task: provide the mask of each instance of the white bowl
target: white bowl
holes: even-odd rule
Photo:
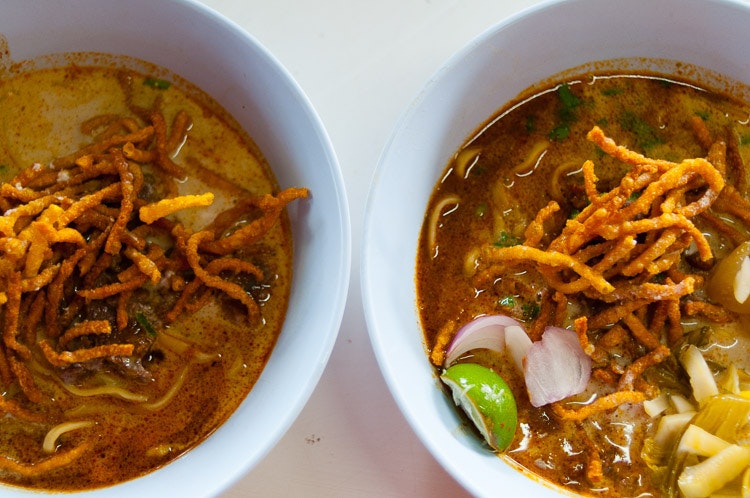
[[[711,85],[725,85],[723,77],[750,84],[747,48],[750,44],[750,4],[727,0],[573,0],[544,2],[507,19],[483,34],[450,59],[429,81],[401,119],[384,150],[374,176],[366,209],[362,243],[361,276],[363,299],[369,333],[382,372],[399,408],[427,448],[451,475],[471,493],[482,496],[557,496],[557,491],[517,471],[486,450],[472,433],[465,431],[451,401],[438,389],[436,376],[426,356],[415,300],[415,267],[418,237],[429,197],[448,160],[468,136],[502,106],[530,86],[569,69],[596,61],[624,58],[636,58],[602,66],[617,68],[626,63],[633,69],[654,69],[667,72],[676,71],[675,60],[710,70],[692,75]]]
[[[294,278],[287,316],[280,338],[256,386],[230,419],[198,447],[163,468],[135,480],[83,494],[94,497],[171,496],[215,496],[262,459],[296,419],[316,385],[330,356],[343,314],[350,275],[351,254],[349,213],[341,172],[326,131],[304,93],[272,54],[234,23],[194,1],[160,0],[93,0],[45,1],[7,0],[0,7],[0,34],[6,37],[14,61],[59,52],[95,51],[138,58],[167,68],[202,88],[228,110],[253,138],[272,166],[280,185],[309,187],[313,199],[302,208],[293,204],[289,209],[295,243]],[[0,485],[2,496],[27,496],[35,493]]]

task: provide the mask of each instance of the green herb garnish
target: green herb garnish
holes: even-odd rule
[[[697,111],[694,113],[704,121],[708,121],[710,115],[708,111]]]
[[[580,99],[572,93],[568,84],[563,84],[558,87],[558,96],[562,102],[563,108],[568,109],[573,109],[579,106],[581,103]]]
[[[561,124],[556,127],[549,133],[548,137],[552,140],[562,140],[568,137],[570,133],[570,127],[566,124]]]
[[[532,133],[536,130],[535,117],[534,115],[529,115],[526,117],[525,128],[527,132],[528,133]]]
[[[540,313],[540,308],[539,304],[535,303],[527,303],[522,306],[523,319],[528,320],[532,320],[538,317]]]
[[[506,296],[502,298],[497,302],[502,306],[507,308],[511,308],[515,307],[515,299],[511,296]]]
[[[553,129],[548,136],[551,140],[562,140],[568,137],[570,133],[570,125],[577,121],[576,108],[581,105],[581,101],[570,89],[569,84],[561,84],[557,89],[558,97],[560,101],[560,106],[557,111],[559,123]]]
[[[148,335],[152,336],[156,336],[156,331],[148,320],[142,312],[135,312],[135,318],[140,327],[147,332]]]
[[[498,247],[510,247],[515,246],[520,244],[521,242],[520,238],[514,235],[504,231],[503,230],[494,245]]]
[[[620,87],[609,87],[611,88],[606,88],[601,91],[602,95],[607,96],[615,96],[621,94],[624,90]]]
[[[662,141],[658,136],[655,129],[640,117],[631,111],[625,111],[619,118],[620,126],[625,130],[634,134],[638,144],[641,148],[646,149],[662,143]]]
[[[144,78],[143,84],[152,88],[160,90],[166,90],[171,86],[171,82],[162,79],[154,78]]]
[[[642,195],[642,191],[638,191],[631,193],[631,194],[627,200],[628,203],[636,200]]]

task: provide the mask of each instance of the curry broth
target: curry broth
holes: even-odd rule
[[[736,136],[735,151],[745,164],[750,157],[749,107],[727,96],[693,84],[648,74],[597,74],[573,78],[550,86],[507,107],[471,136],[451,160],[432,194],[420,237],[416,269],[417,302],[423,333],[430,353],[441,332],[454,331],[481,314],[503,314],[514,317],[528,328],[537,320],[547,284],[531,267],[515,269],[489,282],[476,279],[477,248],[487,244],[506,247],[523,243],[525,229],[541,209],[554,199],[562,207],[552,220],[553,228],[542,239],[547,242],[557,234],[564,223],[587,205],[581,166],[588,158],[594,162],[599,193],[616,186],[627,169],[585,139],[587,132],[597,125],[617,143],[648,157],[676,161],[705,155],[690,123],[697,116],[717,136],[729,130]],[[622,405],[618,409],[594,415],[581,423],[559,419],[546,405],[535,409],[529,402],[523,378],[507,355],[485,350],[475,350],[460,360],[492,367],[510,384],[518,405],[518,426],[514,441],[503,455],[519,467],[577,493],[596,496],[660,496],[665,482],[642,458],[646,438],[653,435],[657,425],[639,404]],[[743,318],[717,325],[698,317],[682,317],[686,341],[709,329],[712,343],[703,353],[725,367],[730,359],[742,369],[748,368],[748,341]],[[596,305],[584,298],[568,300],[564,327],[572,328],[573,319],[597,312]],[[698,221],[697,226],[704,232],[718,260],[735,247],[712,227]],[[593,443],[601,458],[604,480],[593,484],[586,478]],[[570,400],[582,406],[608,388],[593,377],[586,391]],[[749,235],[746,227],[729,219],[729,223],[746,239]],[[693,272],[707,278],[710,270],[691,268]],[[660,384],[653,367],[647,381]],[[695,297],[706,299],[700,288]]]
[[[289,221],[284,213],[262,241],[240,250],[241,257],[262,268],[265,278],[240,282],[259,305],[262,319],[250,324],[237,303],[217,296],[193,314],[185,313],[170,323],[160,319],[174,302],[161,282],[139,290],[129,309],[152,323],[135,323],[135,334],[153,335],[139,365],[111,365],[105,360],[90,369],[73,365],[58,372],[35,353],[29,365],[44,399],[40,404],[29,403],[15,386],[5,386],[3,398],[14,400],[37,413],[52,414],[56,423],[87,421],[95,424],[62,434],[56,444],[59,451],[84,443],[92,446],[79,458],[61,468],[20,475],[8,469],[0,470],[2,482],[37,489],[68,491],[95,488],[133,479],[166,464],[206,438],[237,408],[259,377],[280,332],[290,292],[292,244]],[[70,65],[3,75],[0,86],[0,180],[7,181],[34,163],[43,167],[91,142],[92,136],[81,131],[82,122],[99,115],[133,116],[132,107],[159,108],[167,123],[172,123],[179,111],[186,111],[193,121],[186,138],[172,159],[187,174],[175,184],[179,195],[213,192],[213,205],[182,210],[169,217],[193,232],[205,228],[219,213],[233,207],[241,197],[277,193],[278,185],[258,148],[220,106],[199,90],[112,66],[95,67]],[[7,461],[31,466],[50,457],[40,446],[51,423],[27,423],[5,416],[0,423],[0,455]],[[78,395],[71,391],[97,388],[101,386],[117,386],[137,395],[138,401],[111,395]],[[160,175],[144,166],[146,181],[159,191]],[[237,223],[236,229],[250,222],[249,218]]]

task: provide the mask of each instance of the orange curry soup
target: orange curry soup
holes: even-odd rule
[[[430,359],[440,374],[446,368],[445,353],[460,327],[483,315],[504,315],[518,321],[533,343],[539,341],[548,325],[575,331],[582,353],[590,359],[590,377],[583,392],[532,407],[525,378],[506,350],[475,349],[455,360],[489,366],[509,384],[517,405],[518,421],[513,442],[501,455],[513,465],[575,493],[597,497],[693,495],[696,484],[739,496],[749,476],[748,340],[747,319],[750,308],[750,206],[746,163],[750,158],[750,107],[728,95],[688,82],[652,74],[584,74],[536,90],[501,110],[467,140],[444,170],[430,200],[420,239],[416,270],[418,308]],[[728,447],[725,463],[712,458]]]
[[[0,350],[0,412],[0,481],[37,490],[69,491],[96,488],[129,480],[159,468],[199,444],[236,410],[260,375],[281,330],[291,285],[292,239],[284,205],[308,193],[303,189],[279,190],[274,175],[255,144],[217,103],[195,87],[157,67],[148,75],[122,68],[115,59],[102,58],[102,64],[11,68],[0,76],[0,232],[0,321],[4,335]]]

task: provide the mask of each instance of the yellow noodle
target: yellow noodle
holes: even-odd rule
[[[175,396],[182,386],[187,375],[188,370],[188,366],[185,366],[174,383],[172,385],[168,391],[160,398],[150,403],[144,403],[140,406],[149,410],[156,411],[160,410],[166,406]]]
[[[450,195],[440,200],[433,209],[430,215],[429,220],[427,238],[428,236],[428,246],[430,250],[433,254],[436,246],[437,231],[440,217],[443,211],[447,206],[452,205],[458,206],[460,202],[460,198],[455,195]]]
[[[534,144],[522,162],[512,169],[512,173],[518,176],[527,176],[532,173],[538,166],[546,151],[550,144],[547,140],[543,140]]]
[[[134,402],[144,402],[148,399],[145,395],[134,393],[118,386],[109,386],[109,385],[90,388],[81,388],[68,384],[62,383],[62,385],[66,390],[75,395],[84,397],[103,396],[111,396]]]
[[[57,447],[57,439],[63,434],[76,430],[93,426],[96,423],[92,421],[76,421],[72,422],[64,422],[55,426],[49,430],[44,439],[42,446],[43,451],[47,453],[54,453]]]
[[[461,178],[466,178],[471,169],[477,162],[481,152],[481,149],[473,147],[469,147],[458,152],[454,161],[454,172]]]

